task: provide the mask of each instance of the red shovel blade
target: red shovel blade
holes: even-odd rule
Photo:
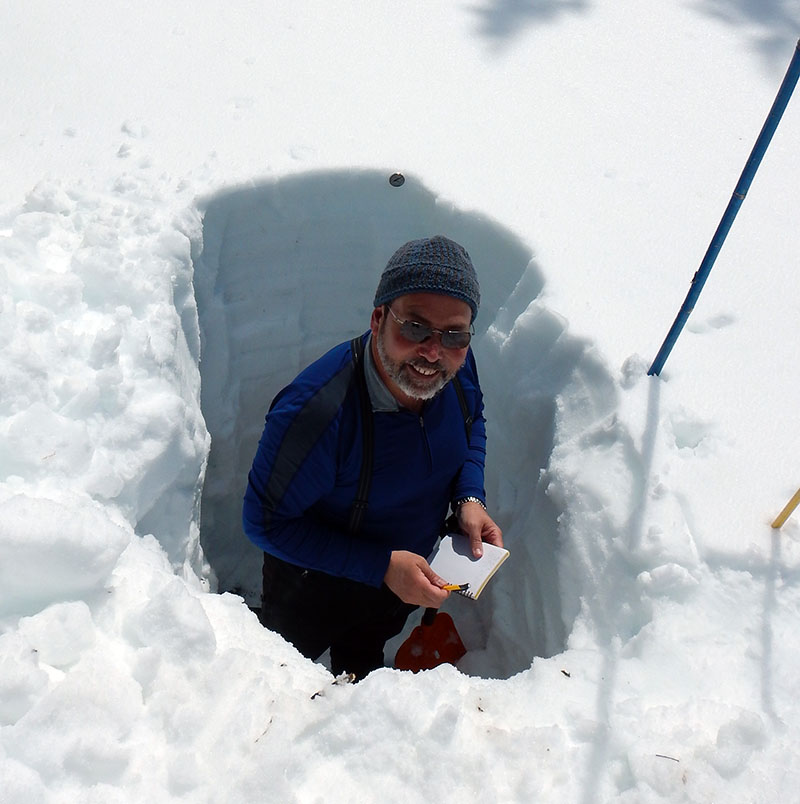
[[[430,624],[425,625],[425,617],[422,624],[414,628],[410,635],[398,649],[395,659],[395,669],[416,671],[427,669],[431,669],[443,663],[454,664],[467,653],[451,617],[446,613],[437,613]]]

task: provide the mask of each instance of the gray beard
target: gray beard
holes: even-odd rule
[[[446,373],[439,362],[433,364],[421,359],[399,363],[391,359],[386,352],[384,342],[383,331],[385,324],[385,319],[378,331],[376,342],[378,354],[384,369],[389,378],[410,398],[418,400],[428,400],[434,397],[452,380],[456,372]],[[441,372],[436,383],[417,384],[414,377],[410,375],[407,364],[436,369]]]

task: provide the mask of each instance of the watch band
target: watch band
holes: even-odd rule
[[[458,508],[465,503],[470,502],[478,503],[484,510],[487,510],[484,502],[480,498],[473,496],[467,496],[457,499],[453,504],[453,508],[454,510]]]

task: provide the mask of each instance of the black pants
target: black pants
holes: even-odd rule
[[[264,626],[279,633],[307,657],[316,660],[330,647],[331,669],[334,674],[351,673],[360,679],[384,664],[383,650],[386,642],[401,631],[409,614],[418,607],[402,602],[385,584],[376,588],[348,579],[298,567],[264,553],[261,621]]]

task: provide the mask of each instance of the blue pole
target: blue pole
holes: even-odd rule
[[[702,262],[692,280],[690,289],[682,306],[656,357],[648,371],[648,375],[659,375],[668,356],[694,307],[721,247],[736,216],[791,96],[800,75],[800,39],[798,41],[794,54],[772,107],[750,155],[728,205]]]

